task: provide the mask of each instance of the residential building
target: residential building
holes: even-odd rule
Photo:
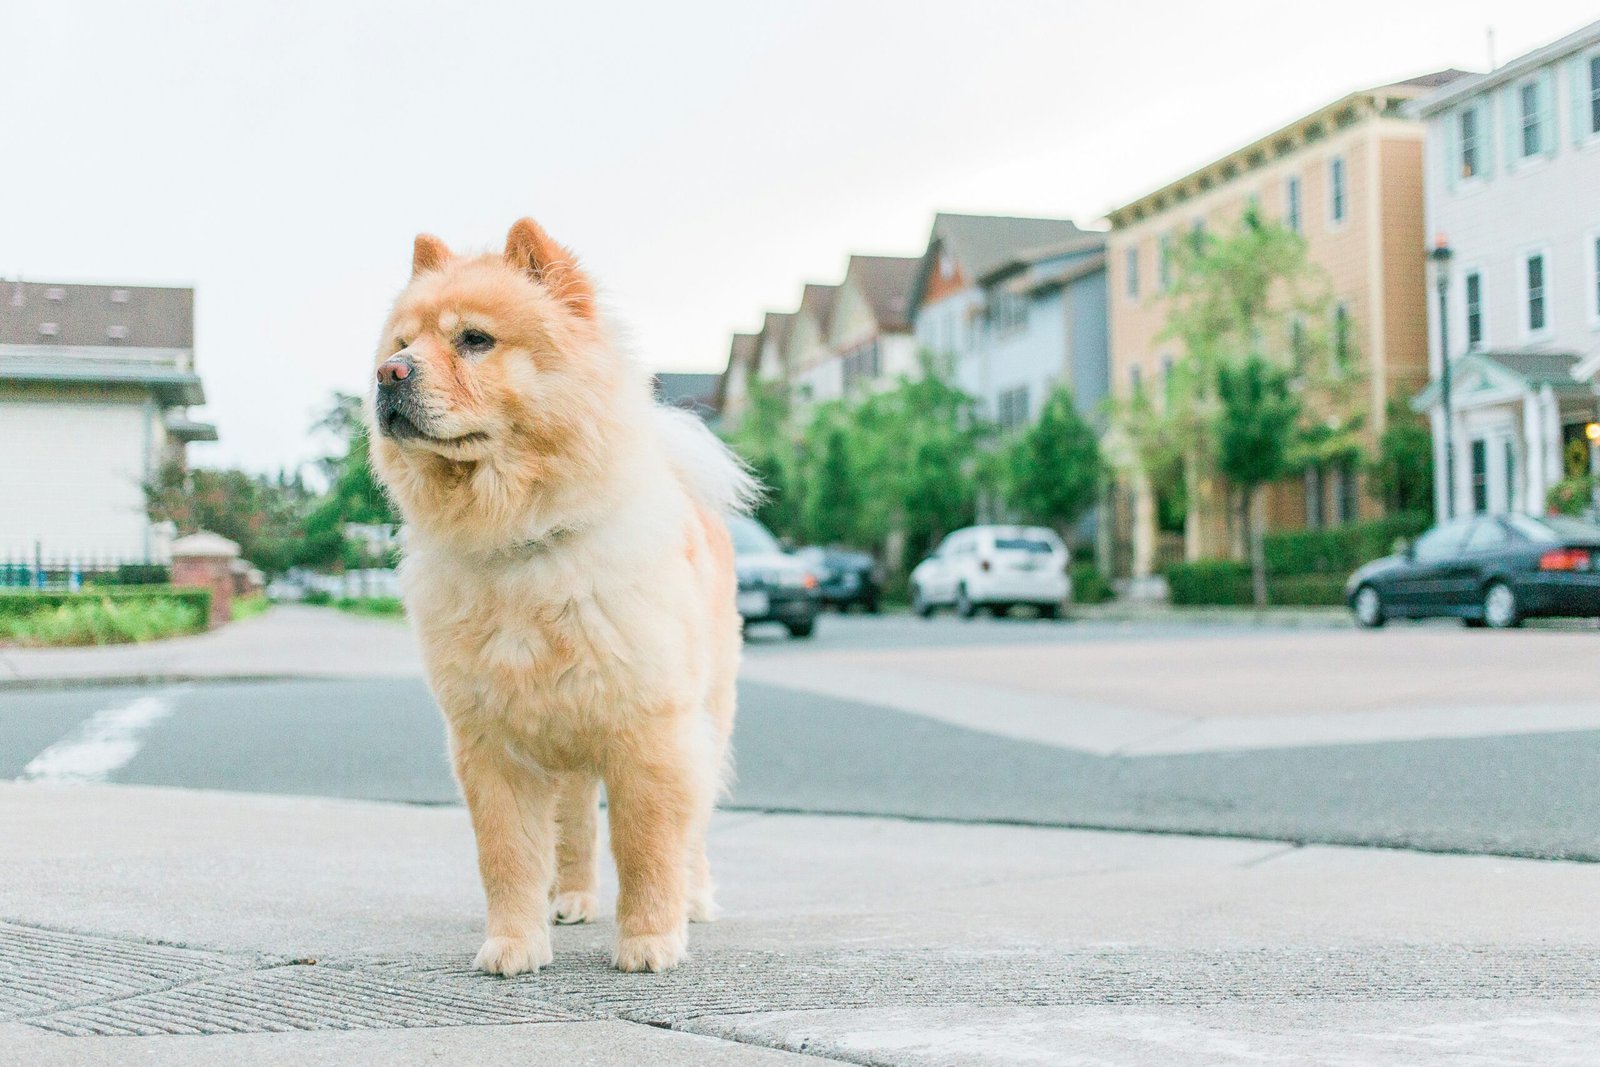
[[[1408,102],[1462,77],[1459,71],[1445,71],[1343,96],[1328,105],[1111,212],[1108,244],[1111,302],[1111,393],[1124,399],[1140,388],[1153,389],[1159,403],[1161,384],[1184,353],[1166,334],[1176,244],[1194,232],[1222,232],[1237,225],[1249,207],[1300,232],[1306,240],[1309,260],[1327,276],[1332,302],[1327,330],[1336,340],[1352,378],[1363,383],[1358,403],[1367,446],[1374,446],[1386,423],[1391,398],[1408,399],[1427,381],[1423,203],[1423,128],[1402,110]],[[1380,506],[1362,491],[1359,465],[1351,458],[1327,469],[1311,468],[1298,483],[1270,487],[1266,502],[1268,527],[1278,529],[1341,523],[1376,514]],[[1217,478],[1190,479],[1182,553],[1190,559],[1227,555],[1238,546],[1234,513]],[[1120,539],[1141,546],[1132,556],[1131,570],[1142,576],[1154,565],[1155,501],[1143,498],[1136,477],[1118,502]],[[1129,553],[1118,552],[1118,567],[1130,564]]]
[[[715,422],[718,416],[722,375],[717,373],[696,373],[662,372],[653,375],[653,387],[656,398],[662,404],[690,411],[709,423]]]
[[[1083,232],[1065,242],[1020,251],[977,278],[982,300],[975,341],[966,361],[975,370],[976,396],[991,397],[992,416],[1003,432],[1032,423],[1050,393],[1059,385],[1070,389],[1079,412],[1094,425],[1104,428],[1109,366],[1105,233]]]
[[[814,399],[820,400],[839,395],[842,391],[839,367],[828,346],[828,334],[839,285],[809,283],[804,286],[800,303],[790,323],[784,347],[786,364],[795,402],[802,405]]]
[[[188,407],[205,403],[202,383],[195,369],[192,289],[17,282],[0,284],[0,450],[8,459],[0,475],[0,556],[30,559],[37,550],[50,557],[112,557],[124,560],[164,560],[163,532],[147,520],[143,489],[166,463],[185,463],[188,442],[216,440],[215,427],[189,418]]]
[[[840,286],[827,331],[826,343],[835,367],[823,380],[829,388],[813,393],[813,399],[822,400],[881,386],[918,373],[919,369],[909,315],[909,294],[919,260],[915,257],[851,255]]]
[[[938,213],[910,289],[910,310],[916,347],[939,359],[953,376],[956,384],[975,398],[986,417],[995,418],[999,410],[999,382],[986,355],[983,319],[989,312],[989,296],[982,280],[1031,252],[1065,244],[1084,236],[1084,231],[1067,219],[990,216]],[[1006,389],[1018,387],[1007,377]]]
[[[714,404],[723,423],[730,426],[736,425],[748,406],[751,382],[755,379],[757,361],[761,348],[761,334],[735,333],[732,338],[726,371],[720,376]]]
[[[1448,343],[1453,372],[1454,501],[1446,500],[1445,418],[1438,378],[1443,364],[1438,299],[1430,299],[1430,367],[1436,383],[1416,399],[1417,408],[1430,412],[1434,428],[1437,509],[1440,516],[1509,511],[1544,512],[1550,487],[1565,477],[1600,471],[1586,426],[1597,418],[1595,391],[1600,374],[1600,21],[1482,75],[1455,81],[1412,106],[1427,125],[1427,232],[1446,241],[1453,254],[1447,269]]]

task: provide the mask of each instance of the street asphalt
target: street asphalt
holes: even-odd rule
[[[866,701],[850,700],[745,680],[735,741],[739,777],[728,806],[734,809],[1168,832],[1600,861],[1600,731],[1592,730],[1158,755],[1101,755],[970,729]],[[454,805],[458,796],[444,757],[442,728],[425,686],[416,677],[177,683],[142,687],[40,688],[0,691],[0,780],[55,777],[42,752],[106,730],[101,720],[152,696],[160,706],[158,720],[142,728],[136,752],[119,765],[86,781]],[[1039,643],[1249,638],[1239,626],[934,621],[826,618],[817,642],[783,642],[758,633],[748,654],[755,660],[863,649],[984,648]]]

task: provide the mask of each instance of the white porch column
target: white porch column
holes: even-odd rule
[[[1543,408],[1543,419],[1545,426],[1546,460],[1547,464],[1546,473],[1548,484],[1553,485],[1564,476],[1564,457],[1562,453],[1562,426],[1558,401],[1552,388],[1547,385],[1542,388],[1540,397]],[[1545,504],[1542,495],[1537,503],[1542,514]]]
[[[1453,433],[1456,501],[1453,513],[1456,518],[1471,516],[1474,512],[1472,473],[1472,442],[1470,438],[1467,422],[1458,408],[1454,414],[1454,428]]]
[[[1543,407],[1539,397],[1529,392],[1523,399],[1522,407],[1523,417],[1525,469],[1523,511],[1533,515],[1543,514],[1543,504],[1548,488],[1545,472],[1545,449]]]

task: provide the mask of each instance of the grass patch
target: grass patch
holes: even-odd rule
[[[205,627],[206,613],[194,603],[177,597],[81,597],[55,604],[41,603],[34,612],[0,615],[0,639],[26,645],[49,646],[78,646],[134,643],[199,632]]]
[[[263,614],[272,606],[271,601],[264,595],[258,594],[253,596],[234,598],[230,605],[230,620],[237,621],[248,619]]]
[[[404,616],[404,606],[401,598],[391,597],[354,598],[347,597],[336,600],[335,605],[339,610],[359,615],[388,618],[397,618]]]

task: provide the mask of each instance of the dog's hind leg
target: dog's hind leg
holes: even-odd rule
[[[555,922],[563,924],[583,923],[598,918],[597,868],[599,780],[582,772],[558,775],[557,821],[558,825],[557,876],[553,886],[551,914]]]

